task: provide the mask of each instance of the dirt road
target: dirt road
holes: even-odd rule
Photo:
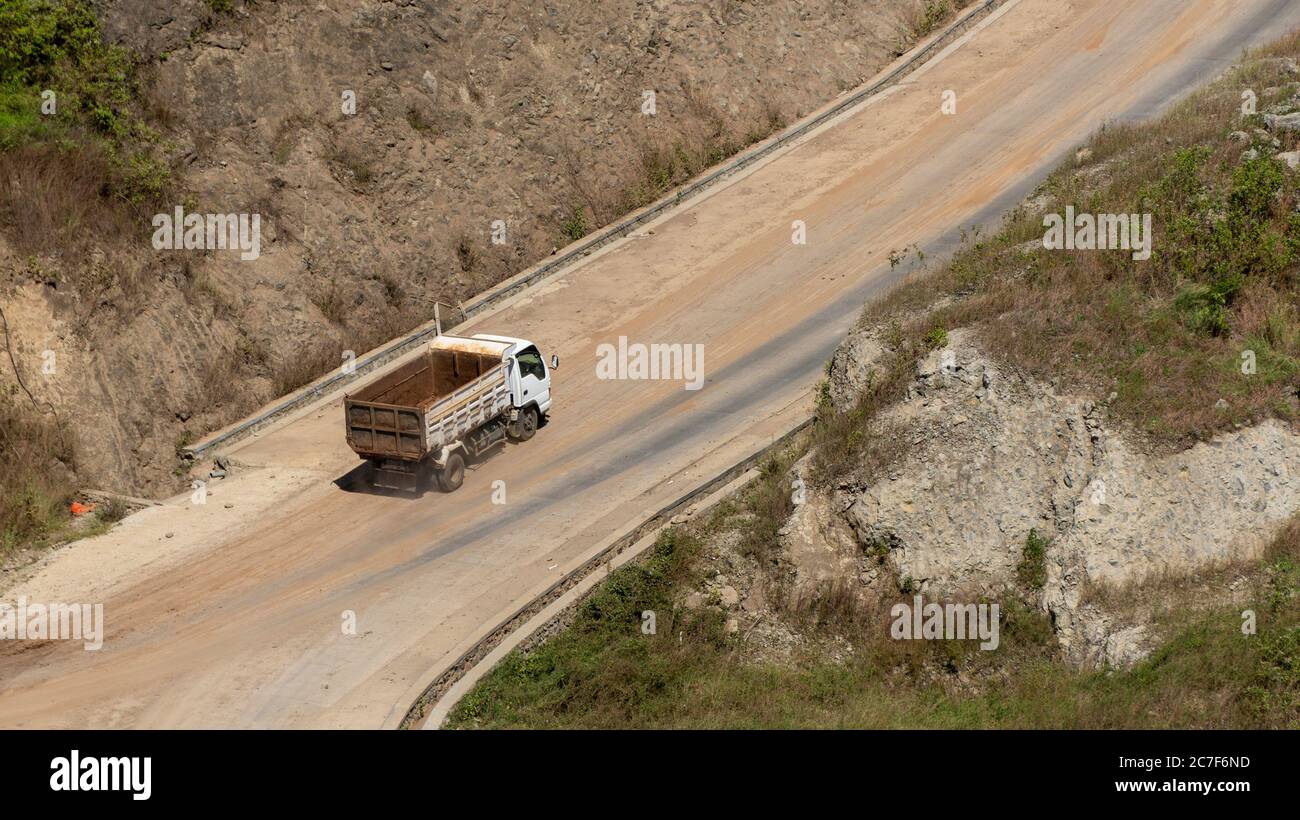
[[[133,516],[114,533],[61,552],[5,599],[103,602],[107,626],[104,649],[84,652],[80,643],[12,643],[0,649],[0,726],[312,726],[377,727],[396,723],[421,683],[522,602],[581,561],[608,536],[784,432],[804,416],[825,362],[866,299],[890,282],[889,252],[917,242],[931,254],[951,248],[959,227],[990,222],[1105,119],[1149,113],[1174,95],[1214,76],[1244,47],[1300,25],[1300,2],[1276,0],[1020,0],[935,64],[759,167],[459,331],[522,335],[561,355],[552,423],[527,444],[511,446],[470,471],[457,494],[407,498],[376,495],[355,484],[337,402],[246,443],[232,453],[245,467],[199,509],[183,500]],[[694,392],[673,381],[601,381],[595,376],[596,346],[628,340],[704,345],[705,386]],[[940,113],[945,90],[956,92],[957,114]],[[806,223],[807,244],[791,243],[793,221]],[[507,504],[491,503],[496,480],[505,481]],[[348,612],[356,614],[357,636],[342,630]]]

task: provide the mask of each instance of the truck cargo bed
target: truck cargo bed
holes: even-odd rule
[[[448,435],[464,435],[466,425],[482,423],[501,411],[500,402],[510,402],[501,352],[493,352],[493,346],[477,340],[440,336],[418,357],[347,395],[344,402],[348,444],[362,457],[420,460],[433,448],[446,444]]]

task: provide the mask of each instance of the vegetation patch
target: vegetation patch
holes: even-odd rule
[[[75,237],[91,235],[106,225],[125,231],[131,223],[124,215],[143,213],[162,199],[170,182],[169,169],[159,157],[161,140],[142,114],[136,65],[129,51],[105,42],[90,4],[82,0],[10,0],[0,7],[0,192],[0,220],[20,252],[54,252],[80,248]]]
[[[852,606],[813,625],[836,636],[850,651],[836,660],[815,643],[786,662],[755,661],[743,634],[728,634],[721,614],[688,612],[674,605],[678,591],[697,580],[696,560],[708,549],[709,527],[671,530],[661,537],[649,559],[620,569],[585,601],[572,625],[530,652],[513,652],[455,707],[448,723],[456,728],[1300,728],[1300,609],[1296,599],[1300,568],[1300,523],[1280,536],[1252,574],[1250,599],[1241,606],[1215,607],[1179,617],[1163,643],[1145,660],[1128,670],[1081,671],[1058,659],[1050,621],[1036,607],[1013,596],[1001,602],[999,650],[982,653],[972,641],[898,641],[887,638],[889,600],[873,607]],[[641,612],[657,612],[657,635],[643,634]],[[1256,634],[1242,634],[1243,607],[1256,614]]]
[[[957,12],[970,5],[973,0],[918,0],[905,14],[895,38],[893,56],[897,57],[907,52],[920,40],[939,30],[941,26],[953,18]]]
[[[71,426],[66,420],[44,408],[33,406],[28,396],[16,385],[0,389],[0,569],[14,563],[22,549],[43,546],[74,536],[69,506],[75,495],[76,446]]]
[[[622,566],[583,601],[570,628],[528,654],[514,652],[458,704],[450,720],[457,726],[498,725],[562,726],[572,725],[644,725],[644,707],[650,703],[663,704],[686,694],[677,687],[689,682],[680,676],[681,669],[709,663],[708,656],[695,652],[702,647],[721,651],[725,643],[718,619],[693,616],[674,606],[671,596],[672,585],[687,573],[689,562],[701,544],[681,530],[670,530],[660,537],[645,560]],[[654,634],[643,633],[643,613],[654,613]]]
[[[1023,548],[1021,558],[1017,565],[1016,571],[1017,579],[1024,588],[1031,590],[1041,590],[1046,581],[1046,553],[1049,543],[1038,534],[1036,530],[1031,529]]]
[[[1241,116],[1240,88],[1287,84],[1282,64],[1268,57],[1300,54],[1300,43],[1293,37],[1252,57],[1238,72],[1194,94],[1162,118],[1146,124],[1110,126],[1094,136],[1079,157],[1053,172],[1030,204],[1014,210],[994,237],[965,236],[962,249],[942,268],[921,273],[865,311],[862,322],[887,328],[921,314],[936,331],[925,339],[926,348],[942,345],[938,328],[973,327],[983,349],[1030,376],[1075,392],[1113,398],[1108,415],[1137,431],[1156,449],[1178,450],[1228,429],[1268,418],[1295,419],[1300,381],[1297,274],[1300,269],[1300,176],[1273,154],[1297,148],[1297,135],[1279,131],[1280,148],[1252,133],[1260,118]],[[1151,259],[1137,262],[1124,250],[1056,251],[1043,248],[1044,216],[1067,212],[1093,214],[1152,213],[1154,235]],[[1260,145],[1252,154],[1242,135]]]

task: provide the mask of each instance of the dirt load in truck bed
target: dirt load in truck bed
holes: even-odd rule
[[[366,385],[347,397],[357,401],[388,405],[426,408],[439,399],[446,396],[495,367],[501,365],[501,356],[464,350],[452,350],[429,348],[426,353],[370,384]]]

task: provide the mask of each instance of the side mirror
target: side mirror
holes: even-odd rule
[[[555,370],[559,368],[559,359],[558,355],[554,354],[551,357],[550,369]]]

